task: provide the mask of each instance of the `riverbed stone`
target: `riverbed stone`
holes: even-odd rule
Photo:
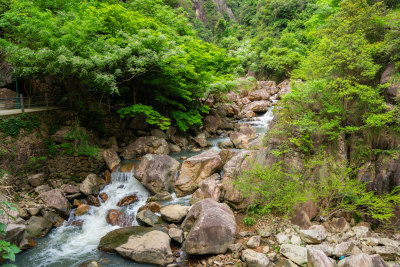
[[[209,142],[208,141],[205,133],[202,133],[198,134],[195,138],[194,136],[194,140],[200,147],[204,148],[209,146]]]
[[[102,155],[103,159],[106,163],[110,171],[115,171],[119,165],[121,161],[117,153],[112,149],[107,149],[102,152]]]
[[[6,227],[5,234],[6,235],[1,237],[5,239],[4,240],[9,242],[18,246],[22,240],[24,236],[26,228],[27,227],[23,224],[8,224]]]
[[[382,257],[378,254],[372,254],[374,255],[370,255],[372,259],[374,267],[387,267],[387,265]]]
[[[251,101],[269,100],[270,96],[266,89],[259,89],[250,93],[250,95],[246,97]]]
[[[102,186],[105,185],[105,180],[102,179],[97,176],[98,175],[93,174],[89,174],[81,184],[80,187],[80,191],[86,195],[86,196],[93,195],[98,195],[100,191]]]
[[[281,254],[282,254],[289,259],[299,265],[303,265],[303,264],[307,263],[307,249],[304,247],[299,246],[290,244],[282,244],[280,250]]]
[[[194,192],[190,200],[190,204],[192,205],[201,200],[208,198],[212,198],[219,202],[221,197],[221,192],[222,184],[220,180],[220,175],[216,173],[215,173],[205,180],[203,181],[199,184],[199,188]]]
[[[33,216],[27,221],[26,231],[28,234],[30,238],[39,237],[39,238],[43,237],[49,232],[52,227],[52,224],[43,217],[41,216]]]
[[[239,131],[233,132],[229,135],[230,138],[235,147],[239,149],[245,148],[249,143],[250,141],[255,139],[257,137],[255,128],[248,124],[243,124],[241,125],[240,126]]]
[[[127,242],[115,248],[115,251],[125,258],[128,258],[136,262],[141,263],[154,264],[164,266],[174,261],[174,257],[170,245],[170,237],[166,233],[156,230],[155,230],[142,235],[131,235]]]
[[[159,217],[151,211],[147,209],[146,209],[137,213],[136,218],[139,224],[146,226],[152,226],[156,225],[159,221]]]
[[[147,209],[153,212],[159,212],[161,208],[161,204],[159,202],[153,201],[151,202],[150,202],[142,206],[138,209],[138,213],[139,212],[143,210],[146,210]]]
[[[239,115],[240,118],[243,118],[246,113],[251,112],[259,113],[266,112],[271,105],[271,104],[269,101],[265,100],[261,100],[259,101],[255,101],[250,103],[243,106]]]
[[[318,244],[323,242],[327,237],[327,232],[323,225],[313,225],[307,230],[300,230],[299,232],[301,239],[305,242],[309,244]]]
[[[106,218],[107,223],[108,223],[114,226],[118,225],[119,226],[124,227],[131,226],[134,219],[134,217],[132,216],[127,215],[125,212],[113,209],[112,209],[108,211]]]
[[[112,253],[116,253],[115,248],[116,248],[121,245],[126,243],[131,235],[142,235],[151,231],[155,230],[159,230],[163,229],[160,227],[156,227],[134,226],[129,226],[131,227],[127,227],[121,228],[111,231],[101,238],[98,247],[98,249],[106,252]]]
[[[173,223],[181,223],[188,213],[190,207],[188,206],[184,206],[177,204],[172,204],[174,205],[169,205],[162,207],[161,206],[160,212],[162,219],[168,222]]]
[[[332,261],[322,250],[318,249],[312,249],[312,248],[307,250],[307,267],[335,267],[335,265]]]
[[[354,255],[361,254],[362,252],[354,241],[349,241],[347,242],[343,242],[335,246],[333,253],[334,256],[339,257],[347,255]]]
[[[131,204],[137,201],[137,197],[134,193],[133,195],[126,196],[121,199],[117,204],[118,207],[126,206]]]
[[[243,251],[241,256],[242,260],[246,263],[248,267],[270,267],[274,266],[270,261],[268,257],[264,254],[263,253],[259,253],[250,249],[247,249]]]
[[[221,158],[218,152],[209,150],[198,155],[191,157],[183,162],[178,179],[176,180],[175,187],[176,196],[181,197],[193,193],[199,186],[200,183],[222,168],[223,163]]]
[[[62,190],[58,189],[54,189],[49,191],[41,193],[40,196],[41,198],[44,202],[46,207],[48,208],[52,208],[59,212],[63,217],[68,217],[70,213],[70,204],[68,200],[65,197]]]
[[[42,185],[44,182],[45,178],[45,174],[43,173],[36,173],[38,174],[29,175],[28,177],[28,181],[31,186],[35,188]]]
[[[152,193],[159,193],[165,191],[171,192],[173,188],[176,174],[178,171],[180,164],[177,160],[167,155],[163,155],[147,154],[142,159],[139,165],[135,170],[135,177]]]
[[[374,267],[373,261],[371,257],[367,254],[361,253],[361,254],[349,256],[338,262],[338,267]]]
[[[127,160],[134,159],[138,156],[150,153],[151,154],[167,154],[170,152],[168,144],[166,140],[162,138],[153,136],[144,136],[137,139],[123,150],[121,154],[122,157]]]
[[[242,210],[246,209],[251,202],[256,197],[253,194],[245,198],[242,193],[235,187],[234,183],[237,178],[246,170],[250,169],[255,164],[265,165],[266,161],[266,150],[262,149],[263,150],[249,151],[241,151],[233,156],[224,166],[223,170],[224,174],[222,181],[223,201],[227,203],[231,207],[237,210]]]
[[[252,248],[254,249],[260,246],[261,236],[257,235],[258,236],[253,236],[249,238],[248,242],[246,244],[248,248]]]
[[[203,120],[203,126],[205,130],[206,131],[210,133],[216,133],[221,123],[220,119],[218,117],[211,115],[207,115],[209,116],[205,116]]]
[[[184,238],[184,234],[182,230],[178,228],[170,228],[168,232],[168,234],[172,240],[173,240],[180,244],[183,242]]]
[[[90,206],[86,204],[83,204],[79,206],[78,207],[75,212],[75,216],[81,216],[85,214],[90,210]]]
[[[236,234],[236,222],[232,210],[226,204],[217,202],[213,199],[209,198],[198,202],[192,206],[186,218],[182,224],[182,228],[184,232],[188,232],[186,239],[183,245],[184,250],[189,254],[194,255],[217,254],[225,253],[230,245],[234,243]]]

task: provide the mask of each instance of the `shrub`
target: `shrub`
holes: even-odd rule
[[[251,194],[256,194],[256,199],[254,204],[258,207],[256,211],[261,214],[272,213],[288,215],[296,205],[311,199],[315,201],[320,207],[322,216],[329,218],[342,212],[349,212],[361,214],[370,218],[376,219],[382,222],[387,222],[393,215],[393,208],[400,205],[400,188],[395,188],[391,193],[379,195],[371,191],[367,191],[366,184],[356,179],[350,178],[353,170],[346,167],[346,162],[338,162],[322,153],[303,163],[305,167],[300,169],[292,168],[281,162],[277,163],[270,167],[255,165],[254,168],[244,172],[239,178],[236,183],[241,191],[247,196]]]
[[[0,255],[1,253],[3,259],[9,260],[12,262],[16,261],[15,260],[15,254],[19,253],[21,251],[16,245],[12,244],[9,242],[4,240],[0,240]],[[0,215],[6,214],[6,215],[15,220],[15,218],[9,214],[8,215],[7,210],[10,210],[17,211],[17,208],[12,204],[6,201],[2,201],[0,204]],[[0,222],[0,235],[5,235],[6,228],[5,224]],[[16,265],[10,264],[5,264],[1,266],[15,267],[14,266],[16,267]]]

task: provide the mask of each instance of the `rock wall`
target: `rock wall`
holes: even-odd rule
[[[60,176],[64,178],[83,178],[87,176],[91,173],[99,173],[106,168],[105,163],[102,159],[97,157],[81,156],[60,156],[62,155],[49,159],[47,162],[47,166],[50,176],[51,177],[55,177]]]

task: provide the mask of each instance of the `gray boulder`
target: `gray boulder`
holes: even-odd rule
[[[163,155],[147,154],[142,159],[137,169],[135,169],[135,177],[151,192],[155,194],[165,191],[171,192],[172,191],[176,174],[179,168],[180,163],[173,158],[167,155]]]
[[[192,193],[198,188],[200,183],[210,176],[216,172],[222,167],[223,163],[221,158],[219,154],[215,151],[207,151],[198,155],[191,157],[183,162],[178,179],[176,181],[175,186],[175,190],[178,197],[181,197]]]
[[[236,222],[232,211],[225,203],[219,203],[214,200],[209,198],[198,202],[192,206],[186,218],[182,224],[182,228],[184,232],[188,232],[186,239],[183,245],[184,250],[189,254],[194,255],[217,254],[225,253],[230,245],[234,243],[236,235]]]
[[[281,254],[282,254],[289,259],[299,265],[303,265],[303,264],[307,263],[307,249],[303,247],[295,245],[287,244],[282,244],[280,250]]]
[[[102,154],[103,159],[106,163],[109,169],[112,171],[116,170],[116,169],[119,165],[121,161],[118,155],[115,151],[111,149],[106,149],[108,150],[104,150]]]
[[[324,252],[322,250],[318,249],[308,249],[307,252],[307,267],[335,267],[335,264],[332,259],[328,258]]]
[[[184,234],[182,230],[178,228],[170,228],[168,232],[168,233],[172,240],[173,240],[180,244],[183,242],[184,238]]]
[[[374,267],[374,263],[373,262],[372,257],[367,254],[361,253],[363,254],[354,255],[347,257],[340,261],[339,260],[338,267]]]
[[[41,193],[40,196],[44,202],[46,207],[48,208],[52,208],[59,212],[61,216],[66,217],[68,217],[70,213],[70,205],[69,201],[65,198],[63,191],[59,189],[54,189],[49,191]]]
[[[174,205],[169,205],[162,207],[161,206],[160,212],[163,220],[164,220],[171,223],[181,223],[188,213],[190,207],[188,206],[182,206],[178,204],[172,204]]]
[[[220,201],[222,184],[220,180],[220,175],[216,173],[211,176],[199,184],[199,188],[194,192],[190,200],[190,204],[192,205],[201,200],[208,198],[212,198],[216,200],[218,202]]]
[[[238,132],[232,132],[229,136],[232,142],[236,148],[241,149],[246,147],[249,143],[249,142],[257,137],[256,133],[256,129],[250,125],[246,124],[241,124]]]
[[[156,230],[155,230],[142,235],[134,235],[130,236],[127,242],[115,248],[115,251],[122,256],[130,259],[136,262],[140,263],[153,264],[157,265],[164,266],[173,262],[174,258],[170,245],[170,237],[166,233]]]
[[[151,154],[167,154],[170,152],[168,143],[165,139],[153,136],[144,136],[140,137],[122,151],[121,156],[127,160],[136,158],[138,155]]]
[[[159,217],[151,211],[147,209],[146,209],[137,213],[137,214],[136,218],[139,224],[147,226],[153,226],[157,224],[159,220]]]
[[[301,239],[305,242],[309,244],[319,244],[327,238],[327,233],[323,225],[313,225],[307,230],[300,230],[299,232]]]
[[[266,255],[262,253],[258,253],[252,250],[248,249],[247,249],[243,251],[241,257],[244,262],[246,262],[247,266],[252,267],[265,267],[274,266]]]
[[[80,191],[83,193],[87,196],[92,195],[98,195],[101,189],[101,188],[105,183],[105,181],[94,174],[89,174],[81,184],[80,187]]]
[[[39,237],[43,237],[49,232],[52,227],[52,224],[44,218],[40,216],[32,216],[27,223],[26,231],[30,238]]]

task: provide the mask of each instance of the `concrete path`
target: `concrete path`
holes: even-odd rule
[[[30,109],[25,108],[25,113],[39,112],[43,111],[59,109],[61,108],[57,107],[47,107],[49,108],[43,107],[35,107],[33,108],[28,108]],[[0,110],[0,116],[7,116],[11,115],[22,114],[22,113],[21,109],[10,109],[6,110]]]

